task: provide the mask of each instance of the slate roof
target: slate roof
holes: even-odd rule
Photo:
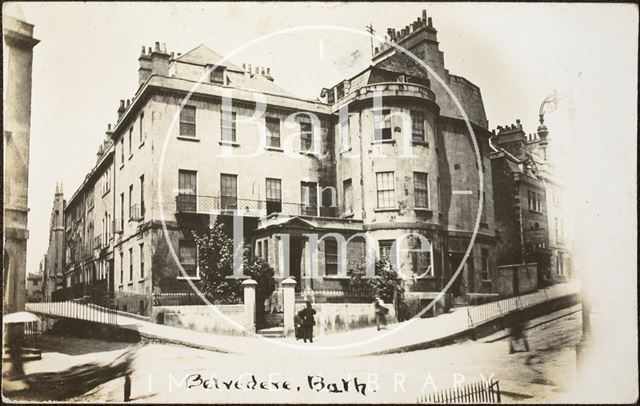
[[[175,59],[176,61],[204,66],[209,65],[217,65],[221,63],[229,69],[241,72],[244,70],[228,60],[223,61],[223,57],[203,44],[200,45],[188,52]]]

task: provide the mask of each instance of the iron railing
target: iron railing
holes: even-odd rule
[[[93,245],[94,249],[99,249],[103,247],[104,243],[104,239],[102,235],[97,235],[99,236],[95,236],[94,239]]]
[[[219,212],[222,214],[241,214],[258,217],[263,217],[273,213],[279,213],[296,216],[331,217],[333,218],[338,217],[338,207],[332,207],[300,204],[296,203],[273,201],[242,199],[226,196],[221,197],[185,194],[180,194],[176,196],[176,211],[180,213],[206,213]]]
[[[479,325],[501,317],[509,313],[536,305],[543,302],[560,297],[578,293],[581,287],[577,281],[566,283],[558,284],[527,294],[508,298],[467,308],[468,322],[469,328],[473,328]]]
[[[499,381],[495,381],[490,379],[471,383],[463,386],[459,386],[424,395],[418,397],[418,404],[432,403],[447,404],[476,404],[480,403],[491,404],[501,403],[501,398],[499,385]]]
[[[118,218],[114,218],[113,221],[113,232],[117,234],[123,232],[123,222]]]
[[[52,293],[52,302],[32,303],[26,304],[26,308],[31,312],[49,316],[83,320],[88,321],[105,324],[117,324],[116,309],[113,295],[106,290],[92,288],[82,285],[77,285],[77,287],[65,288]]]
[[[139,221],[143,220],[145,212],[145,208],[144,205],[141,205],[135,204],[130,207],[130,220],[135,221]]]

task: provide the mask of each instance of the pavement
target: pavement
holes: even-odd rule
[[[293,351],[311,358],[335,358],[371,355],[414,350],[451,343],[457,338],[461,339],[469,332],[467,307],[456,307],[449,313],[430,318],[415,318],[399,323],[390,324],[380,331],[373,327],[358,329],[314,338],[314,343],[305,343],[292,337],[282,338],[270,338],[257,335],[235,336],[219,335],[153,323],[137,317],[131,317],[118,314],[117,323],[120,327],[138,332],[146,341],[177,344],[189,347],[231,354],[239,354],[251,356],[267,354],[275,358],[290,355]],[[87,307],[81,303],[74,306]],[[559,295],[570,293],[566,290]]]
[[[433,318],[422,319],[418,318],[399,323],[389,324],[379,332],[376,327],[363,328],[314,338],[314,343],[305,343],[294,338],[268,338],[257,335],[245,336],[230,336],[218,335],[153,323],[118,315],[117,322],[120,327],[136,331],[146,340],[184,345],[190,347],[232,354],[255,355],[268,353],[275,357],[294,351],[303,351],[309,356],[328,357],[349,357],[396,351],[400,348],[418,345],[465,332],[468,328],[466,307],[458,307],[453,312]]]

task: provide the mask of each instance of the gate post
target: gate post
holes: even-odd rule
[[[256,330],[256,291],[257,281],[250,279],[248,279],[242,282],[244,293],[245,322],[246,332],[255,334]]]
[[[285,338],[286,337],[292,336],[294,332],[295,299],[295,288],[296,282],[293,278],[288,278],[280,282],[283,290],[283,326]]]

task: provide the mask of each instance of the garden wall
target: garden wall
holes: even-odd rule
[[[376,325],[375,310],[374,304],[370,303],[365,304],[357,303],[316,303],[312,306],[317,312],[315,316],[314,336],[319,336]],[[387,322],[391,323],[396,321],[396,316],[393,304],[384,304],[389,310],[387,317]],[[295,309],[296,313],[306,307],[305,303],[296,303]]]
[[[193,305],[191,306],[154,306],[152,312],[152,321],[161,324],[203,332],[226,335],[243,335],[244,328],[236,327],[224,318],[213,308],[207,305]],[[246,322],[245,307],[242,303],[235,305],[216,305],[215,308],[224,315],[244,327]]]

